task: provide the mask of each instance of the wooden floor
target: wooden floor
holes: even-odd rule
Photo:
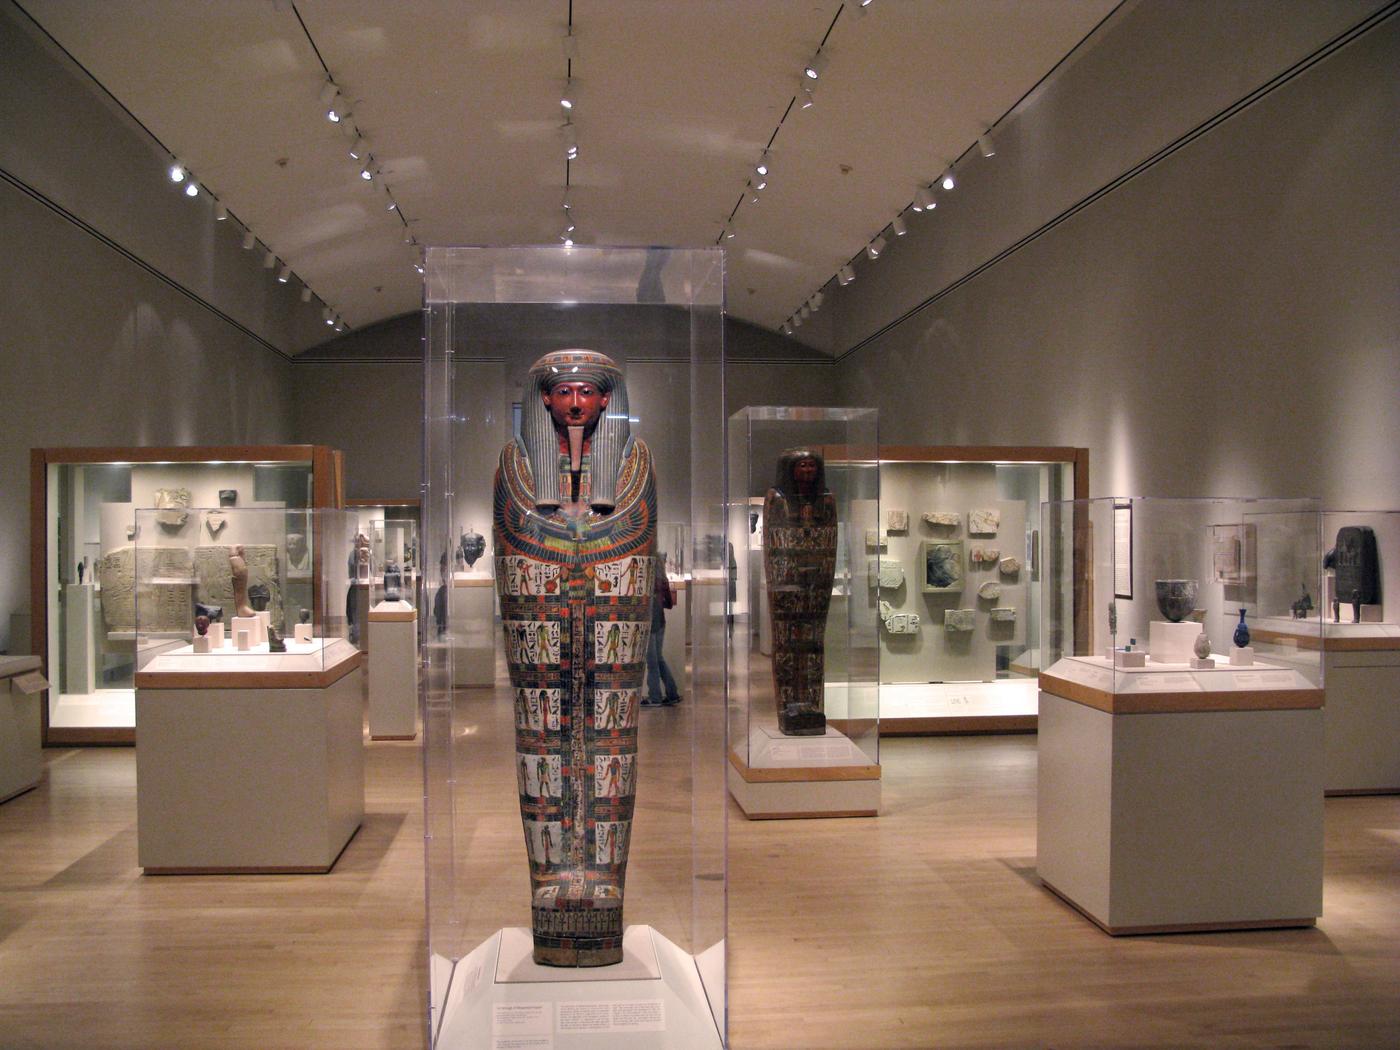
[[[884,741],[884,808],[878,819],[748,822],[730,805],[730,1010],[732,1046],[740,1048],[1011,1047],[1400,1047],[1400,797],[1328,799],[1325,914],[1317,929],[1110,939],[1039,886],[1034,874],[1035,742],[1034,736]],[[135,763],[130,748],[49,751],[44,785],[0,807],[0,1049],[44,1048],[335,1048],[420,1048],[426,997],[420,764],[416,744],[367,743],[367,820],[331,874],[323,876],[143,877],[136,865]],[[677,711],[645,710],[643,746],[672,746]],[[679,793],[685,779],[655,776],[642,790]]]

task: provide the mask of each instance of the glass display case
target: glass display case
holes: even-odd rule
[[[1318,501],[1305,499],[1104,499],[1044,503],[1041,518],[1041,634],[1047,657],[1039,680],[1037,870],[1043,882],[1111,934],[1308,925],[1322,912],[1323,668],[1318,652],[1267,626],[1288,619],[1317,634],[1319,615],[1301,596],[1322,594],[1321,516]]]
[[[105,573],[108,606],[114,616],[128,615],[134,629],[135,683],[139,687],[159,673],[210,674],[299,671],[319,672],[355,651],[350,632],[356,592],[351,572],[355,557],[356,521],[352,511],[230,507],[137,508],[130,568],[115,565]]]
[[[878,418],[874,408],[748,407],[730,417],[728,432],[729,545],[733,552],[732,667],[729,702],[730,791],[749,817],[876,815],[879,808],[880,632],[919,628],[917,616],[893,612],[880,590],[881,474],[878,459]]]
[[[916,629],[895,618],[899,630],[880,631],[881,731],[884,735],[1033,730],[1036,725],[1036,679],[1041,662],[1039,592],[1040,568],[1037,551],[1040,502],[1087,496],[1087,450],[1063,447],[929,447],[885,445],[880,452],[880,482],[883,509],[878,552],[886,575],[879,595],[896,617],[905,614],[919,623]]]
[[[425,483],[422,542],[435,590],[423,677],[430,1042],[441,1049],[492,1048],[507,1034],[560,1048],[611,1045],[630,1031],[646,1045],[703,1048],[725,1044],[725,817],[724,770],[726,615],[723,472],[723,255],[717,250],[569,248],[429,249],[426,255]],[[687,584],[686,624],[670,609],[666,645],[689,632],[687,652],[671,666],[681,700],[676,706],[642,707],[658,552],[665,552]],[[563,399],[580,398],[575,417]]]
[[[192,514],[195,508],[227,510],[269,509],[288,514],[288,586],[295,588],[307,557],[296,538],[295,514],[337,500],[338,452],[319,446],[261,446],[253,447],[115,448],[52,448],[32,451],[32,526],[35,546],[32,568],[33,651],[41,656],[53,685],[43,714],[47,744],[130,743],[134,738],[133,675],[137,666],[137,637],[131,589],[137,573],[134,554],[139,540],[136,510],[143,507]]]

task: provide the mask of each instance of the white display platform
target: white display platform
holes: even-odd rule
[[[343,639],[317,639],[305,654],[251,653],[193,654],[188,647],[155,657],[136,677],[138,861],[148,874],[273,872],[327,872],[362,821],[364,807],[361,654]]]
[[[1259,664],[1251,668],[1114,670],[1103,656],[1063,658],[1041,676],[1036,870],[1045,885],[1111,934],[1311,925],[1322,908],[1322,693],[1295,669]]]
[[[878,816],[881,794],[880,768],[851,739],[828,723],[824,736],[786,736],[773,724],[757,724],[750,728],[747,759],[732,748],[729,753],[728,785],[731,794],[749,819],[782,819],[812,817]]]
[[[1289,649],[1297,652],[1300,660],[1316,661],[1315,653],[1321,649],[1326,705],[1324,709],[1326,748],[1323,783],[1327,794],[1367,794],[1400,793],[1400,623],[1341,623],[1309,621],[1270,618],[1260,620],[1254,632],[1256,641],[1273,646],[1270,658],[1287,662]]]
[[[43,700],[43,689],[47,684],[39,673],[41,659],[37,655],[0,656],[0,803],[38,786],[43,772],[40,707]]]
[[[62,693],[50,702],[48,723],[51,728],[127,727],[128,731],[135,723],[135,690],[131,688],[112,688],[81,695]]]
[[[1149,626],[1149,658],[1152,663],[1187,664],[1193,655],[1194,644],[1202,630],[1202,625],[1193,621],[1173,622],[1153,620]]]
[[[493,579],[488,573],[455,573],[448,591],[448,621],[452,650],[453,686],[494,686],[497,640],[495,614],[496,598]]]
[[[881,684],[879,698],[880,736],[1019,732],[1034,731],[1037,725],[1038,687],[1036,678],[1009,678],[988,682],[907,683]],[[828,685],[826,705],[829,716],[842,709],[844,685]]]
[[[94,693],[96,686],[96,663],[94,648],[96,616],[95,599],[95,584],[66,584],[63,589],[64,615],[64,675],[62,686],[65,692],[81,695]]]
[[[504,972],[501,961],[522,934],[528,943],[529,931],[499,930],[453,966],[447,959],[433,958],[433,965],[453,968],[439,1023],[434,1050],[502,1050],[506,1048],[564,1050],[719,1050],[724,1043],[701,979],[702,964],[650,926],[630,926],[624,934],[624,951],[632,947],[631,967],[627,955],[618,967],[572,968],[533,967],[539,980],[518,979],[519,964],[507,958]],[[658,975],[634,977],[649,952]],[[515,971],[517,979],[502,980],[501,973]]]
[[[369,703],[368,708],[369,731],[372,739],[412,740],[417,734],[418,661],[417,656],[417,613],[407,601],[379,602],[367,615],[371,654],[368,658]]]

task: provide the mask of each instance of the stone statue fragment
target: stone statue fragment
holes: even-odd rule
[[[1008,556],[1000,560],[998,568],[1001,575],[1009,577],[1014,577],[1019,574],[1021,567],[1021,563],[1020,559],[1014,556]]]
[[[922,514],[922,520],[931,527],[942,528],[957,527],[961,522],[961,514],[957,512],[935,511]]]
[[[1360,622],[1360,606],[1371,604],[1379,604],[1381,600],[1378,553],[1374,530],[1366,526],[1343,526],[1338,531],[1335,544],[1325,557],[1324,567],[1335,571],[1335,598],[1333,602],[1333,619],[1340,622],[1340,602],[1347,602],[1353,605],[1353,622]]]
[[[211,538],[216,538],[218,535],[227,524],[225,515],[217,511],[208,511],[205,516],[205,524]]]
[[[1001,585],[992,579],[981,584],[978,589],[978,597],[987,600],[998,600],[1001,595]]]
[[[909,522],[909,516],[907,511],[901,510],[889,510],[887,513],[887,531],[892,532],[904,532],[908,530]]]
[[[155,495],[156,520],[160,525],[173,531],[182,527],[188,520],[191,495],[187,488],[161,488],[156,490]]]
[[[945,631],[950,633],[972,631],[975,627],[975,609],[946,609],[944,613],[944,621]]]

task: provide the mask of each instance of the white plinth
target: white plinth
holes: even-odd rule
[[[1194,644],[1202,629],[1201,625],[1190,621],[1175,623],[1164,621],[1151,621],[1149,629],[1149,648],[1151,661],[1161,663],[1187,663],[1194,654]]]
[[[709,976],[709,990],[700,975],[709,973],[704,956],[694,958],[650,926],[630,926],[624,934],[624,961],[616,966],[585,968],[533,967],[532,978],[502,979],[502,973],[518,973],[506,956],[528,931],[500,930],[455,963],[435,956],[431,965],[451,968],[451,980],[438,1017],[436,1050],[473,1050],[498,1046],[547,1047],[551,1050],[721,1050],[722,1044],[715,1016],[723,1016],[723,972]],[[650,961],[650,970],[629,966],[628,945],[633,963]]]
[[[851,739],[828,724],[823,736],[785,736],[773,725],[754,725],[749,733],[747,755],[731,748],[729,755],[728,785],[730,793],[749,819],[779,819],[878,815],[881,798],[881,771]]]
[[[458,574],[448,589],[448,621],[451,644],[452,678],[453,686],[468,686],[493,685],[495,681],[495,660],[497,636],[494,581],[489,575],[471,576]]]
[[[63,665],[64,671],[63,690],[68,693],[89,694],[96,689],[96,663],[94,655],[95,587],[91,584],[71,584],[64,587],[65,652]]]
[[[1090,678],[1061,672],[1059,678],[1041,678],[1036,870],[1045,884],[1112,934],[1309,925],[1322,913],[1322,719],[1319,690],[1287,686],[1299,677],[1288,671],[1235,671],[1224,667],[1201,672],[1193,690],[1190,674],[1138,673],[1141,688],[1111,696],[1086,683]]]
[[[248,631],[248,640],[249,646],[255,646],[266,642],[265,628],[258,616],[248,617],[233,616],[230,626],[230,637],[236,647],[239,642],[239,631]]]
[[[1400,793],[1400,647],[1392,649],[1324,652],[1325,719],[1326,731],[1325,789],[1331,794]]]
[[[37,672],[42,663],[38,656],[0,656],[0,803],[5,801],[38,785],[42,775],[41,710],[44,692],[26,693],[15,681],[16,676]]]
[[[413,739],[417,734],[417,617],[412,607],[405,602],[384,602],[370,610],[368,617],[370,652],[368,659],[369,705],[368,713],[370,734],[373,739]]]
[[[1229,663],[1233,666],[1252,666],[1254,662],[1254,657],[1255,653],[1252,646],[1244,647],[1232,647],[1229,652]]]
[[[138,797],[138,861],[148,874],[214,872],[327,872],[362,821],[364,796],[360,654],[344,642],[330,644],[321,670],[277,671],[282,654],[163,654],[137,674],[136,700]],[[292,656],[291,661],[323,663],[319,658]],[[226,672],[204,670],[217,665],[234,669]]]

